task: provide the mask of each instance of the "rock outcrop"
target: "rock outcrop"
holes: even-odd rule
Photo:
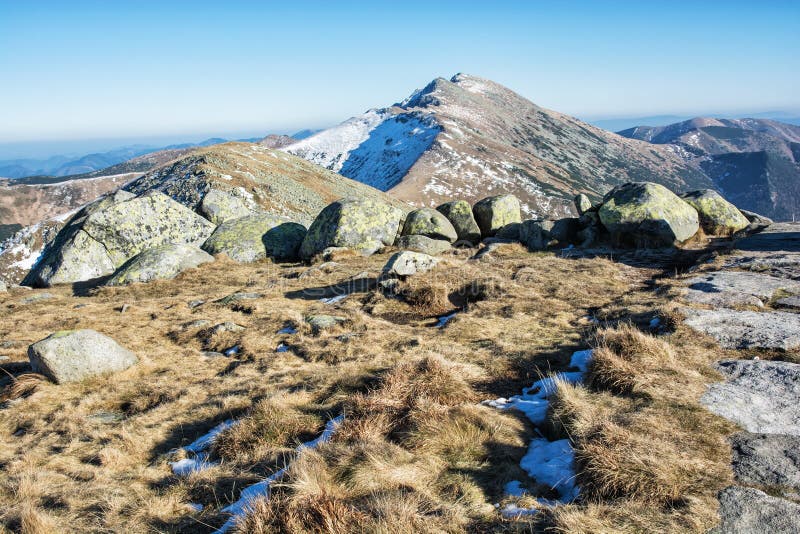
[[[603,225],[618,242],[633,240],[638,244],[667,246],[690,239],[699,230],[699,216],[695,209],[665,187],[658,184],[646,182],[634,182],[616,187],[606,194],[599,210],[600,219]]]
[[[712,235],[730,235],[748,226],[749,221],[735,206],[726,200],[714,190],[705,189],[685,193],[679,196],[698,211],[701,226],[706,233]]]
[[[474,245],[480,242],[481,238],[481,231],[474,217],[472,207],[467,201],[461,200],[457,200],[442,204],[436,208],[440,212],[450,221],[456,232],[458,241]]]
[[[370,255],[385,246],[390,246],[394,244],[406,214],[400,209],[388,203],[368,199],[354,200],[350,199],[335,202],[327,206],[317,217],[309,228],[300,248],[300,256],[304,259],[308,259],[330,247],[346,247],[366,255]]]
[[[224,221],[202,245],[203,250],[211,254],[217,254],[224,253],[234,260],[243,263],[257,261],[268,257],[278,260],[297,260],[299,249],[307,230],[301,225],[268,213],[261,213]]]
[[[435,209],[429,208],[420,208],[410,212],[407,216],[402,231],[402,236],[419,235],[439,240],[444,240],[451,243],[455,242],[458,238],[457,232],[447,217]]]
[[[214,231],[214,225],[189,209],[166,196],[158,193],[152,193],[138,197],[126,192],[121,191],[92,203],[76,214],[59,233],[45,252],[43,257],[26,278],[25,284],[49,287],[56,284],[80,282],[98,278],[112,273],[124,263],[144,250],[168,243],[200,245]]]
[[[484,198],[476,203],[473,207],[473,214],[483,237],[492,237],[502,228],[509,224],[522,222],[520,206],[519,200],[515,196],[510,194],[502,195]]]
[[[59,331],[29,347],[28,354],[33,371],[44,375],[58,384],[80,381],[90,377],[121,371],[137,363],[138,359],[135,354],[119,345],[116,341],[93,330]]]
[[[205,263],[214,261],[213,257],[196,246],[189,244],[165,244],[145,251],[130,259],[117,270],[106,283],[106,285],[115,286],[133,283],[142,283],[157,280],[171,279],[187,269],[195,268]]]

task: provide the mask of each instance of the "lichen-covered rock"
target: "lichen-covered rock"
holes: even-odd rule
[[[309,259],[329,247],[346,247],[366,255],[370,255],[385,246],[390,246],[394,243],[403,222],[405,213],[400,209],[387,203],[368,199],[355,200],[349,199],[335,202],[329,205],[321,212],[310,226],[300,249],[300,256],[304,259]]]
[[[663,246],[685,241],[692,237],[699,230],[699,215],[694,208],[662,185],[648,182],[633,182],[617,186],[605,195],[603,203],[599,211],[600,218],[603,225],[618,243],[633,243],[646,246]]]
[[[574,201],[575,206],[579,216],[580,216],[592,209],[592,204],[590,200],[587,195],[582,193],[575,196]]]
[[[90,377],[124,370],[138,362],[135,354],[121,346],[111,338],[92,330],[77,330],[57,332],[31,345],[28,350],[29,359],[33,371],[44,375],[58,384],[80,381]]]
[[[269,213],[260,213],[229,220],[221,224],[201,247],[210,254],[226,254],[233,260],[244,263],[257,261],[269,257],[281,260],[288,260],[297,258],[299,248],[305,235],[305,227]]]
[[[118,269],[106,283],[106,285],[115,286],[157,280],[171,279],[187,269],[195,268],[202,264],[214,261],[213,257],[195,245],[187,244],[166,244],[146,250],[129,260]]]
[[[503,227],[509,224],[522,222],[520,205],[519,200],[513,195],[507,194],[505,195],[495,196],[482,199],[473,206],[473,213],[476,221],[481,231],[482,237],[493,237]]]
[[[226,221],[243,217],[252,213],[255,209],[255,203],[240,195],[234,194],[235,190],[228,192],[222,191],[218,189],[212,189],[207,192],[198,206],[198,210],[202,215],[213,223],[218,225]]]
[[[432,269],[438,264],[439,260],[426,254],[408,251],[403,251],[395,254],[389,259],[383,269],[384,275],[403,277],[426,272]]]
[[[430,208],[420,208],[410,212],[407,216],[402,231],[402,236],[415,235],[420,235],[439,240],[445,240],[451,243],[455,242],[458,238],[458,234],[453,226],[446,216],[434,209]]]
[[[749,221],[734,205],[726,200],[714,190],[706,189],[684,193],[680,196],[699,213],[700,224],[705,232],[712,235],[730,235],[748,226]]]
[[[215,227],[209,221],[163,194],[153,193],[138,197],[126,192],[117,192],[88,206],[75,215],[59,233],[24,281],[25,285],[48,286],[56,284],[85,281],[110,274],[132,257],[147,249],[170,243],[185,243],[199,245],[212,233]]]
[[[458,241],[462,241],[474,245],[480,242],[481,238],[481,231],[474,217],[472,208],[469,203],[463,200],[457,200],[440,205],[436,209],[448,219],[456,231]]]
[[[414,235],[406,235],[397,239],[395,246],[400,249],[418,252],[435,256],[453,249],[449,241],[432,239],[426,236]]]

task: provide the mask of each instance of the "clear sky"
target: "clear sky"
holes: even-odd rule
[[[370,107],[382,107],[400,100],[435,77],[465,72],[493,79],[546,107],[582,117],[800,110],[800,1],[519,1],[407,1],[402,2],[290,1],[47,1],[0,0],[0,143],[53,139],[188,135],[256,134],[335,124]]]

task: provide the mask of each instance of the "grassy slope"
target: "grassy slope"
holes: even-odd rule
[[[515,478],[534,494],[549,495],[518,467],[534,431],[522,416],[478,405],[480,400],[513,395],[542,375],[564,368],[571,353],[595,342],[595,331],[586,314],[603,313],[608,320],[646,323],[662,300],[640,284],[654,273],[606,261],[562,259],[507,245],[486,260],[466,262],[464,253],[455,254],[446,265],[401,285],[402,299],[387,298],[375,291],[356,293],[332,308],[304,295],[303,290],[327,288],[357,275],[375,276],[388,256],[339,258],[334,266],[238,265],[222,259],[171,281],[99,290],[86,297],[75,297],[68,286],[49,290],[54,298],[24,305],[21,300],[43,291],[0,294],[0,341],[0,354],[11,357],[2,367],[17,377],[5,394],[35,393],[7,403],[0,411],[0,521],[10,529],[28,532],[67,531],[207,531],[225,521],[218,509],[237,498],[240,489],[287,464],[296,445],[318,434],[328,418],[344,413],[347,419],[330,443],[300,456],[269,501],[261,501],[241,529],[248,532],[359,531],[497,531],[571,527],[591,519],[597,531],[614,531],[636,519],[642,528],[665,525],[690,530],[713,521],[709,496],[727,475],[719,453],[708,450],[728,429],[718,423],[688,453],[700,455],[698,465],[714,467],[708,476],[691,469],[669,479],[681,455],[662,455],[661,471],[651,464],[621,481],[602,483],[612,466],[627,459],[596,436],[597,422],[612,422],[616,440],[632,438],[631,447],[649,447],[655,440],[672,453],[663,425],[676,420],[685,437],[684,414],[694,413],[693,422],[707,424],[709,416],[698,413],[696,398],[703,382],[714,379],[705,366],[712,356],[677,357],[662,341],[641,341],[657,349],[644,366],[617,339],[638,336],[629,330],[600,334],[609,356],[597,360],[590,389],[576,388],[557,406],[552,433],[569,432],[585,468],[581,478],[595,504],[569,506],[543,519],[502,520],[493,504],[509,502],[501,488]],[[26,374],[25,346],[58,329],[90,327],[112,336],[141,356],[140,364],[118,375],[66,386],[55,386]],[[217,423],[233,417],[243,422],[222,435],[212,451],[220,465],[182,479],[173,476],[167,462],[177,458],[168,452],[195,439]],[[323,311],[347,318],[343,325],[314,336],[302,317]],[[624,388],[602,371],[613,355],[637,364]],[[246,327],[245,332],[213,334],[198,319],[215,324],[229,320]],[[259,292],[263,297],[226,305],[211,302],[236,291]],[[200,350],[220,350],[235,344],[242,346],[237,358],[205,358]],[[465,307],[444,329],[433,328],[436,315]],[[299,327],[296,335],[276,334],[287,323]],[[189,501],[206,506],[198,515],[187,508]],[[186,303],[196,298],[209,302],[191,310]],[[674,484],[654,492],[664,475]],[[282,340],[290,345],[290,352],[274,352]],[[685,517],[696,511],[703,514],[694,523]],[[661,350],[672,359],[663,370]],[[647,424],[660,417],[661,427]]]

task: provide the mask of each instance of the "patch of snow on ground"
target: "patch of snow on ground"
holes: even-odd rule
[[[209,456],[206,450],[211,446],[218,435],[225,430],[237,423],[233,420],[227,420],[212,428],[209,432],[198,438],[194,442],[182,448],[188,456],[181,460],[174,462],[170,462],[173,473],[179,476],[184,476],[196,471],[199,471],[216,464],[208,461]]]
[[[282,478],[288,468],[288,466],[273,474],[269,477],[259,482],[247,487],[241,492],[238,500],[227,507],[223,508],[223,512],[232,514],[231,516],[214,534],[223,534],[233,528],[238,520],[246,513],[255,499],[264,496],[268,496],[270,487],[273,482]],[[302,444],[297,447],[296,452],[301,453],[303,450],[316,448],[322,443],[329,441],[344,418],[344,416],[339,416],[327,422],[325,429],[316,439]]]

